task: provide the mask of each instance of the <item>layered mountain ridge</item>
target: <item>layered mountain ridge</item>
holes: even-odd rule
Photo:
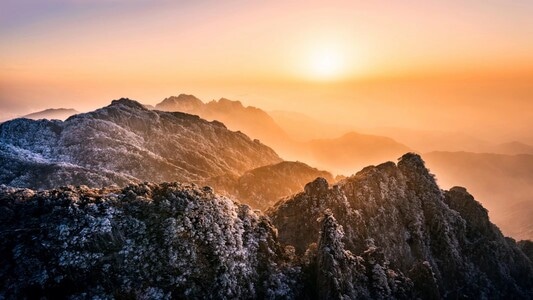
[[[59,108],[57,109],[48,109],[41,111],[32,113],[22,116],[22,118],[33,119],[33,120],[44,119],[53,119],[64,120],[71,116],[80,113],[74,109]]]
[[[149,180],[159,182],[176,180],[190,182],[200,181],[211,177],[230,173],[241,174],[248,170],[265,165],[276,163],[282,161],[273,150],[257,141],[253,141],[242,133],[229,131],[222,123],[216,121],[210,122],[193,115],[175,112],[150,111],[139,103],[128,99],[114,100],[109,106],[87,113],[75,115],[62,122],[55,120],[39,120],[17,119],[0,124],[0,182],[8,185],[38,189],[54,187],[71,184],[77,185],[81,184],[98,187],[114,184],[122,185]]]
[[[446,191],[440,190],[418,154],[405,154],[397,164],[391,162],[369,167],[331,187],[323,177],[305,185],[304,191],[280,201],[265,214],[218,195],[210,188],[176,183],[136,184],[123,188],[90,189],[86,187],[70,187],[39,192],[0,186],[1,252],[9,254],[1,257],[0,280],[2,296],[7,298],[68,296],[73,297],[189,298],[386,299],[428,299],[451,298],[530,299],[533,295],[533,265],[531,259],[531,242],[517,242],[504,236],[489,220],[487,212],[464,188],[457,187]]]
[[[335,138],[324,138],[308,140],[301,140],[295,139],[285,131],[285,128],[280,127],[274,118],[262,109],[251,106],[245,106],[239,101],[223,98],[205,103],[193,95],[182,94],[166,98],[160,103],[156,105],[156,109],[168,111],[178,111],[197,115],[208,120],[219,120],[233,130],[240,130],[252,138],[258,139],[270,146],[286,160],[299,160],[323,169],[327,169],[333,172],[350,174],[354,170],[361,168],[369,164],[374,164],[384,161],[394,159],[412,149],[392,139],[382,136],[363,134],[352,131],[344,132]],[[299,119],[292,122],[311,131],[317,131],[325,124],[315,124],[312,119]],[[326,127],[320,130],[328,130]]]
[[[239,176],[229,174],[210,178],[203,183],[216,189],[219,193],[221,192],[253,207],[264,211],[270,207],[282,198],[296,193],[302,190],[307,183],[318,177],[324,178],[331,183],[335,181],[331,173],[313,168],[301,162],[293,162],[285,161],[277,164],[269,165],[250,170]]]
[[[181,95],[168,97],[155,106],[156,109],[166,111],[178,111],[198,115],[203,118],[209,120],[217,120],[224,123],[229,128],[233,130],[239,130],[252,138],[259,139],[268,145],[277,145],[284,144],[288,148],[292,147],[292,142],[288,136],[266,112],[255,107],[249,106],[245,106],[239,101],[235,101],[223,98],[205,103],[199,99],[192,95],[180,94]]]

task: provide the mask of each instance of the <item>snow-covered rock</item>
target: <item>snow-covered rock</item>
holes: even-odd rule
[[[17,119],[0,124],[0,183],[14,186],[36,188],[52,188],[68,184],[98,187],[114,184],[123,185],[129,183],[148,181],[158,182],[173,181],[199,182],[208,178],[229,173],[239,175],[250,169],[282,161],[273,150],[257,141],[253,141],[242,133],[230,131],[220,122],[209,122],[193,115],[149,110],[139,103],[128,99],[114,100],[111,105],[88,113],[75,115],[62,122],[60,121]]]
[[[157,184],[146,183],[120,188],[91,189],[86,187],[69,187],[38,192],[0,186],[0,299],[45,298],[53,299],[67,297],[78,299],[95,298],[101,299],[120,298],[167,299],[175,298],[214,299],[294,298],[298,282],[299,269],[290,266],[288,257],[277,241],[275,229],[264,215],[256,213],[247,206],[237,204],[230,199],[214,194],[209,188],[173,183]]]
[[[334,216],[339,225],[343,227],[343,246],[356,256],[361,256],[374,246],[382,252],[387,265],[382,271],[388,274],[388,270],[407,277],[413,282],[415,294],[423,298],[441,297],[448,298],[487,298],[491,299],[520,298],[526,299],[533,297],[533,267],[531,262],[512,239],[505,238],[496,226],[489,221],[486,210],[463,188],[454,188],[449,191],[441,191],[421,159],[417,154],[405,154],[396,165],[391,162],[369,167],[331,187],[327,187],[324,180],[318,179],[306,186],[305,191],[277,204],[267,212],[279,232],[279,239],[283,244],[294,246],[297,254],[303,255],[316,242],[323,225],[316,221],[327,211]],[[383,277],[383,294],[371,294],[371,298],[392,297],[391,287]],[[351,264],[351,257],[347,254],[338,265]],[[527,248],[524,241],[522,248]]]

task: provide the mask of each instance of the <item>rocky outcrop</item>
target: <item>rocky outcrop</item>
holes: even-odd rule
[[[415,293],[424,298],[460,298],[464,297],[483,298],[530,298],[533,294],[533,269],[531,263],[514,241],[505,238],[489,220],[486,211],[462,188],[454,188],[449,191],[441,191],[417,154],[405,154],[397,164],[390,162],[374,167],[369,167],[331,187],[323,180],[318,179],[306,187],[304,192],[277,204],[267,212],[278,229],[280,242],[294,246],[297,253],[303,253],[315,242],[321,226],[316,220],[328,209],[344,229],[344,247],[355,255],[361,256],[369,249],[369,242],[380,250],[389,268],[410,278],[414,285]]]
[[[121,185],[149,180],[154,182],[173,181],[197,182],[212,177],[230,173],[239,175],[250,169],[282,161],[273,150],[257,141],[253,141],[242,133],[229,131],[221,122],[209,122],[196,116],[183,113],[173,113],[149,110],[139,103],[128,99],[114,100],[111,105],[89,113],[75,115],[63,122],[59,121],[17,119],[0,124],[0,182],[12,186],[36,188],[52,188],[69,184],[99,187],[114,184]]]
[[[0,298],[114,298],[301,299],[531,299],[533,295],[533,267],[530,241],[517,242],[504,236],[489,220],[487,212],[464,188],[456,187],[446,191],[440,190],[418,154],[405,154],[396,165],[391,162],[366,168],[332,186],[322,177],[307,184],[302,192],[278,202],[266,215],[213,192],[212,188],[178,183],[134,184],[122,189],[117,187],[93,189],[84,186],[38,191],[0,186],[0,283]]]
[[[159,185],[147,183],[123,188],[92,189],[85,187],[70,187],[39,192],[0,186],[0,299],[76,298],[135,298],[150,299],[191,298],[239,299],[264,298],[295,298],[298,270],[289,266],[287,257],[276,238],[276,230],[265,216],[253,212],[248,206],[239,205],[228,199],[214,194],[211,189],[174,183]]]

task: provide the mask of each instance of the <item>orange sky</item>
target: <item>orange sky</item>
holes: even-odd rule
[[[466,127],[475,131],[480,125],[457,123],[457,119],[471,119],[493,129],[515,134],[531,128],[533,79],[533,1],[226,1],[222,1],[74,0],[5,0],[0,6],[0,115],[18,114],[50,107],[70,107],[86,110],[107,104],[112,99],[124,96],[155,104],[168,95],[191,92],[205,100],[222,97],[240,99],[247,104],[269,109],[299,110],[317,117],[363,126],[391,126],[449,128],[456,130]]]

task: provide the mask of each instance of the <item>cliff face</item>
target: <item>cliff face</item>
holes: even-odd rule
[[[193,115],[155,111],[150,111],[139,103],[128,99],[114,100],[111,105],[89,113],[76,115],[63,122],[58,121],[18,119],[0,124],[0,182],[12,186],[36,188],[51,188],[71,184],[99,187],[114,184],[123,185],[147,180],[156,182],[175,181],[197,182],[210,177],[230,173],[239,175],[250,169],[282,161],[274,151],[261,143],[251,140],[242,133],[229,131],[221,122],[209,122]]]
[[[503,298],[508,297],[529,298],[533,292],[533,271],[531,263],[513,240],[506,239],[489,220],[486,210],[462,188],[454,188],[449,191],[441,191],[419,156],[414,154],[405,154],[397,164],[387,163],[374,167],[367,167],[357,174],[342,181],[337,185],[329,187],[325,180],[318,179],[307,185],[304,192],[278,204],[267,212],[278,229],[280,241],[284,244],[294,245],[297,253],[304,253],[315,240],[320,231],[320,224],[316,221],[327,209],[343,227],[345,248],[355,255],[361,255],[373,246],[381,251],[391,270],[410,278],[415,292],[428,297],[432,295],[450,298],[463,297]]]

